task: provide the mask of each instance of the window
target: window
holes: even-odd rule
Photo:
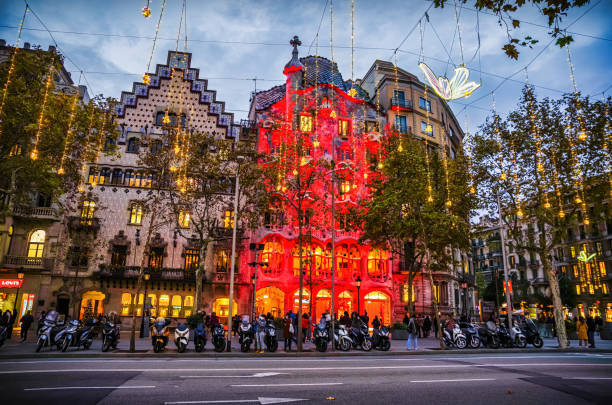
[[[419,106],[420,108],[430,112],[432,112],[432,108],[431,101],[426,99],[422,97],[419,97]]]
[[[165,294],[161,294],[159,298],[159,304],[158,308],[159,312],[158,311],[158,316],[164,317],[168,316],[168,308],[170,303],[170,299],[169,295]]]
[[[90,200],[84,200],[82,206],[81,214],[80,216],[81,220],[81,224],[84,224],[91,225],[94,215],[96,207],[96,203],[94,201]]]
[[[104,146],[104,151],[106,152],[110,152],[114,150],[115,146],[115,141],[114,139],[109,137],[109,138],[106,139]]]
[[[360,260],[361,260],[359,251],[356,245],[345,246],[347,245],[340,245],[336,251],[336,267],[339,280],[340,279],[345,279],[356,278],[360,273]]]
[[[70,246],[68,254],[68,262],[71,267],[87,267],[88,263],[88,258],[89,248],[82,246]]]
[[[174,113],[169,112],[168,117],[170,121],[168,123],[164,123],[164,118],[166,115],[166,111],[161,111],[156,114],[156,124],[154,125],[163,126],[177,126],[177,115]],[[181,126],[184,127],[186,123],[186,116],[185,114],[181,114]]]
[[[149,262],[149,267],[159,269],[163,267],[164,252],[164,248],[158,247],[154,247],[150,249]]]
[[[223,249],[221,249],[217,251],[216,258],[216,269],[217,273],[225,273],[228,271],[229,263],[227,252]]]
[[[160,140],[153,140],[152,142],[151,140],[150,149],[151,153],[158,153],[161,151],[162,147],[162,141]]]
[[[143,209],[141,204],[133,204],[130,211],[130,221],[129,223],[133,225],[141,225],[142,215],[142,211]]]
[[[157,309],[156,305],[157,301],[156,297],[157,298],[156,294],[151,293],[147,296],[149,301],[150,307],[150,313],[152,317],[158,316],[157,315]]]
[[[193,312],[194,298],[193,296],[186,296],[185,295],[183,304],[184,312],[184,317],[189,317],[192,313]]]
[[[188,228],[190,224],[190,212],[180,210],[178,217],[178,223],[179,227],[184,228]]]
[[[94,184],[97,182],[97,178],[98,174],[97,168],[93,167],[90,167],[88,178],[88,183],[93,184]]]
[[[394,89],[393,92],[393,99],[395,105],[403,105],[405,102],[405,92],[403,91]]]
[[[341,161],[352,160],[353,156],[353,154],[351,150],[341,149],[343,148],[337,148],[336,153],[336,157],[337,161]]]
[[[407,133],[407,125],[406,116],[398,115],[396,115],[395,118],[395,130],[401,133]]]
[[[46,234],[45,230],[35,230],[31,235],[29,240],[28,249],[28,258],[43,258],[44,245]]]
[[[223,220],[225,230],[226,229],[233,229],[234,225],[233,215],[233,211],[231,210],[225,210]]]
[[[51,205],[51,196],[42,193],[38,193],[37,197],[36,206],[39,207],[50,207]]]
[[[100,172],[100,175],[98,180],[98,184],[102,185],[103,184],[108,183],[110,180],[111,173],[109,168],[102,168]]]
[[[575,248],[574,246],[570,246],[570,252],[571,258],[575,258],[576,257],[576,253]]]
[[[300,130],[303,132],[311,132],[313,129],[313,117],[308,115],[301,115],[300,118]]]
[[[338,135],[343,138],[347,138],[349,135],[349,120],[339,119],[338,122]]]
[[[269,265],[263,267],[263,272],[267,274],[279,275],[284,265],[283,261],[284,255],[284,250],[282,245],[279,239],[272,239],[264,243],[264,249],[261,255],[261,261]]]
[[[366,132],[378,132],[378,123],[375,121],[367,121],[366,120],[365,125]]]
[[[349,181],[343,181],[339,183],[339,193],[342,195],[348,193],[352,190],[353,186],[351,182]]]
[[[182,297],[179,295],[173,295],[171,303],[171,316],[175,317],[179,317],[181,311],[182,305]]]
[[[134,174],[132,170],[126,170],[125,175],[123,180],[123,184],[127,186],[133,186],[134,184],[135,179]]]
[[[196,270],[199,264],[199,250],[195,249],[186,249],[185,252],[184,256],[185,258],[185,262],[184,266],[185,270],[194,271]]]
[[[431,136],[433,136],[433,125],[426,123],[428,122],[422,121],[421,122],[421,132],[427,134]]]
[[[449,126],[449,136],[452,138],[456,137],[455,136],[455,132],[452,127]]]
[[[112,173],[112,175],[111,184],[115,185],[119,185],[123,184],[123,173],[121,169],[114,169]]]
[[[17,156],[21,155],[22,151],[22,147],[20,144],[16,144],[12,146],[9,152],[9,156]]]
[[[388,252],[378,249],[372,249],[368,255],[368,261],[367,265],[368,269],[368,276],[372,279],[379,281],[385,281],[387,277],[387,270]]]
[[[130,314],[130,307],[132,298],[130,293],[123,293],[121,296],[121,314],[122,316],[126,316]]]
[[[136,138],[129,138],[127,144],[127,152],[130,153],[138,153],[138,139]]]
[[[125,245],[113,245],[112,249],[111,258],[111,264],[117,266],[124,266],[126,265],[127,257],[127,246]]]

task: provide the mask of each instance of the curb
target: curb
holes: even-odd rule
[[[253,352],[248,354],[237,352],[222,353],[210,352],[188,352],[179,354],[178,352],[155,353],[141,350],[134,353],[123,350],[110,353],[93,352],[65,353],[44,353],[12,354],[0,354],[0,360],[41,358],[45,359],[62,358],[139,358],[147,357],[156,358],[213,358],[217,359],[230,358],[295,358],[302,357],[306,358],[313,357],[356,357],[367,356],[371,357],[382,356],[422,356],[442,354],[456,356],[460,356],[464,354],[521,353],[612,353],[610,349],[591,349],[587,351],[575,348],[563,349],[469,349],[465,350],[447,349],[439,349],[435,348],[415,352],[395,351],[383,352],[379,351],[363,352],[359,351],[341,352],[326,352],[322,353],[311,351],[285,353],[281,352],[258,354]]]

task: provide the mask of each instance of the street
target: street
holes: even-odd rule
[[[388,403],[439,403],[462,402],[473,404],[519,403],[524,404],[548,403],[561,404],[592,403],[609,404],[612,399],[612,354],[582,353],[501,353],[497,354],[434,354],[425,356],[306,358],[183,359],[169,358],[108,358],[8,359],[0,361],[4,404],[44,403],[49,404],[66,404],[69,400],[83,404],[115,404],[120,403],[141,404],[206,404],[241,403],[266,404],[292,402],[303,403],[371,404]]]

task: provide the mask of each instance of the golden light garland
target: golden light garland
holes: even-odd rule
[[[38,126],[34,143],[34,146],[30,154],[30,158],[33,160],[38,160],[38,145],[42,131],[44,123],[44,115],[48,98],[49,92],[51,87],[53,76],[54,63],[55,59],[54,58],[49,67],[47,78],[45,86],[45,91],[42,104],[38,122]]]
[[[17,54],[19,49],[19,45],[21,38],[22,29],[25,21],[26,16],[29,10],[29,5],[26,3],[25,11],[19,25],[18,29],[18,33],[16,43],[11,57],[10,66],[7,75],[7,79],[4,85],[2,94],[2,98],[0,102],[0,121],[3,112],[10,83],[15,70],[15,62]],[[0,137],[2,134],[2,125],[0,125]]]
[[[429,147],[428,140],[429,139],[425,138],[425,154],[426,158],[427,190],[428,193],[427,202],[433,203],[434,199],[432,194],[431,173],[429,154]],[[426,84],[424,84],[424,95],[426,101],[427,99],[427,92],[428,88]],[[429,127],[429,118],[428,111],[426,108],[427,124]]]
[[[141,12],[142,14],[145,18],[149,18],[151,15],[151,10],[149,6],[150,6],[150,0],[147,0],[147,1],[146,5],[142,8]]]
[[[570,75],[570,79],[572,83],[575,98],[576,106],[577,119],[579,124],[579,130],[578,134],[577,139],[581,141],[585,141],[588,136],[585,129],[583,117],[581,115],[581,105],[578,92],[575,78],[574,67],[573,63],[571,59],[571,55],[569,47],[569,44],[566,45],[567,55],[567,60],[569,67]]]
[[[570,123],[570,119],[568,116],[568,124],[566,128],[568,133],[569,150],[570,154],[570,160],[572,164],[572,170],[576,195],[574,199],[575,203],[580,205],[582,209],[584,218],[583,217],[583,222],[586,226],[590,224],[584,193],[584,189],[583,174],[579,163],[574,151],[575,144],[572,138],[573,128]]]
[[[469,117],[466,110],[465,117],[465,127],[466,131],[464,141],[466,147],[468,168],[468,172],[470,183],[470,190],[471,195],[476,193],[476,189],[474,185],[474,182],[472,166],[472,145],[471,136],[469,130]]]
[[[86,147],[83,153],[81,168],[81,174],[78,189],[79,193],[84,191],[84,179],[86,175],[86,171],[87,167],[86,163],[88,148]],[[88,140],[87,146],[89,144],[89,138],[92,136],[92,132],[95,118],[95,105],[93,101],[90,101],[91,106],[90,117],[87,134]]]
[[[102,149],[105,137],[105,129],[108,117],[108,111],[104,111],[103,113],[103,117],[102,124],[95,153],[94,164],[95,162],[96,166],[99,158],[99,154]],[[96,187],[97,183],[95,178],[94,180],[91,184],[92,187]]]
[[[495,93],[494,91],[491,93],[492,97],[492,102],[493,120],[494,120],[493,124],[493,128],[495,135],[495,139],[500,152],[498,156],[498,164],[500,169],[500,173],[499,180],[504,182],[507,178],[507,175],[504,170],[503,166],[503,162],[502,145],[500,139],[501,136],[499,128],[499,116],[497,115],[496,108]]]
[[[610,198],[612,199],[612,167],[610,154],[609,149],[610,136],[612,133],[612,128],[610,123],[609,110],[609,104],[608,100],[604,97],[602,97],[602,102],[605,103],[605,123],[604,128],[603,147],[606,160],[606,172],[608,177]]]
[[[563,207],[563,203],[559,183],[559,176],[557,168],[557,160],[553,150],[552,156],[553,170],[553,182],[554,190],[559,208],[558,216],[561,218],[565,218],[565,213]]]
[[[315,127],[314,138],[312,143],[314,148],[318,148],[320,144],[318,138],[318,123],[319,101],[319,97],[318,99],[319,93],[318,81],[319,73],[319,53],[318,36],[318,32],[315,38],[315,110],[314,123]]]
[[[515,190],[515,194],[514,198],[515,206],[517,207],[516,214],[519,218],[523,218],[524,214],[521,207],[520,194],[519,184],[518,179],[518,169],[516,155],[516,149],[513,141],[510,145],[512,152],[512,165],[511,169],[513,174],[513,179]]]
[[[72,127],[76,113],[76,108],[78,104],[78,100],[79,92],[77,91],[74,96],[72,101],[69,118],[67,131],[64,146],[63,152],[60,160],[60,164],[57,173],[61,175],[65,173],[64,164],[68,151],[69,145],[72,139]]]
[[[161,24],[163,16],[166,3],[166,0],[163,0],[160,11],[160,15],[158,21],[156,25],[154,36],[152,48],[149,57],[146,70],[142,78],[144,84],[148,85],[150,83],[151,79],[149,74],[150,68],[151,63],[155,49],[159,31]]]

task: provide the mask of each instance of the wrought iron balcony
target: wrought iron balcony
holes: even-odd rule
[[[392,97],[390,101],[392,107],[396,107],[400,109],[412,110],[413,106],[411,101],[395,97]]]
[[[33,218],[42,219],[58,220],[59,218],[57,209],[49,207],[26,207],[22,206],[20,207],[13,207],[13,215],[17,217]]]
[[[190,281],[195,280],[195,270],[186,270],[182,268],[168,268],[146,267],[143,272],[150,274],[150,280],[171,280]],[[98,276],[104,278],[127,279],[138,279],[140,272],[140,266],[126,266],[107,264],[100,264],[99,267]]]
[[[3,265],[7,267],[14,268],[19,268],[37,270],[44,270],[49,271],[53,268],[54,258],[38,258],[34,257],[22,256],[7,255],[4,256]]]
[[[80,231],[85,230],[89,230],[96,231],[100,229],[100,223],[98,218],[82,218],[77,216],[69,217],[68,225],[70,229]]]

